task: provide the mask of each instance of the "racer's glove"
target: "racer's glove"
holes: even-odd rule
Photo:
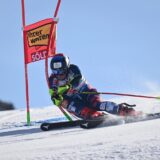
[[[57,91],[57,87],[53,87],[55,88],[50,88],[49,91],[50,96],[53,97],[57,95],[58,94]]]
[[[51,97],[52,102],[57,106],[61,106],[60,105],[63,100],[63,99],[62,95],[58,95],[57,92],[57,88],[52,88],[54,89],[49,89],[49,93]]]
[[[58,97],[58,95],[55,97],[51,97],[52,102],[57,106],[60,106],[63,101],[63,98],[60,94]]]
[[[62,95],[69,90],[70,86],[69,85],[65,85],[65,86],[56,87],[49,89],[49,93],[51,97],[59,95]]]
[[[65,85],[65,86],[56,87],[49,89],[49,93],[51,97],[51,99],[55,105],[60,106],[63,100],[63,96],[62,95],[66,92],[67,92],[70,87],[69,85]]]

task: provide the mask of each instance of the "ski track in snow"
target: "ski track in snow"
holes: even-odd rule
[[[26,114],[24,110],[17,110],[13,111],[8,111],[0,112],[0,160],[87,160],[99,160],[103,159],[112,160],[160,160],[160,119],[122,125],[106,127],[99,128],[86,130],[78,127],[44,132],[39,129],[39,123],[33,125],[35,126],[24,126],[25,122],[25,114]],[[34,109],[31,111],[32,119],[35,122],[40,121],[44,119],[49,119],[57,116],[62,116],[55,108],[51,107],[47,107],[42,109]]]

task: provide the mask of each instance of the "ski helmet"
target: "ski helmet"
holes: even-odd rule
[[[65,57],[64,54],[56,54],[52,59],[50,63],[50,67],[52,71],[53,74],[57,75],[61,75],[66,74],[70,65],[69,59],[66,55]]]

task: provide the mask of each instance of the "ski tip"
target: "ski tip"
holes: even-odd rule
[[[42,123],[40,127],[42,129],[40,130],[46,131],[58,129],[65,128],[73,127],[78,126],[82,123],[84,123],[84,121],[82,120],[78,120],[74,121],[65,121],[57,122],[51,123],[53,122],[48,123],[46,122]]]

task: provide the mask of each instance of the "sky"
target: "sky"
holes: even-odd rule
[[[58,15],[59,19],[57,37],[57,52],[65,53],[70,59],[72,63],[79,66],[84,76],[91,85],[101,91],[107,92],[138,93],[154,95],[160,93],[160,76],[159,71],[160,49],[160,0],[86,0],[62,0]],[[1,32],[0,45],[1,49],[0,68],[0,99],[4,101],[8,101],[14,104],[16,108],[22,108],[26,107],[25,90],[24,63],[23,36],[22,31],[21,1],[19,0],[0,0],[0,17],[1,23],[0,28]],[[53,104],[51,102],[45,77],[45,66],[43,60],[28,65],[29,90],[30,102],[30,107],[47,106]],[[46,18],[52,18],[56,6],[57,0],[25,0],[26,12],[26,24],[28,25]],[[107,96],[103,97],[108,100],[111,96]]]

